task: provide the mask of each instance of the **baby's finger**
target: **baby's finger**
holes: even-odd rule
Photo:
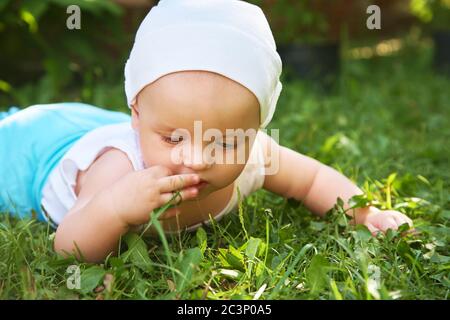
[[[184,174],[182,175],[170,176],[159,179],[158,183],[159,189],[161,193],[170,192],[181,189],[185,188],[185,187],[194,185],[198,183],[199,183],[200,180],[197,174]]]
[[[396,222],[398,226],[400,226],[406,223],[407,224],[411,227],[412,227],[412,220],[408,218],[400,213],[396,212],[393,212],[392,215],[393,218]]]
[[[402,219],[403,223],[409,223],[407,224],[411,227],[413,227],[413,223],[412,219],[411,219],[407,216],[401,213],[397,212],[395,212],[395,217],[399,217],[397,218]]]
[[[144,169],[145,172],[151,175],[152,178],[157,179],[165,177],[172,175],[172,171],[168,168],[164,166],[159,165],[155,165],[148,168]]]
[[[382,232],[372,224],[370,223],[369,223],[366,225],[370,232],[371,232],[373,236],[375,236],[380,232]]]
[[[419,233],[414,229],[413,225],[413,221],[408,217],[398,212],[394,212],[394,218],[397,222],[400,227],[403,224],[407,223],[410,227],[403,235],[407,234],[411,234],[415,235]]]
[[[160,199],[160,206],[164,205],[170,202],[172,204],[178,204],[183,201],[191,199],[198,195],[198,189],[194,187],[190,187],[176,192],[169,192],[161,194]]]
[[[384,232],[385,232],[389,229],[396,230],[398,229],[398,225],[394,218],[391,216],[384,218],[384,220],[380,222],[378,227]]]

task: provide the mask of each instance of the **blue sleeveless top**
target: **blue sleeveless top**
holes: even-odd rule
[[[59,161],[75,142],[88,132],[100,126],[128,121],[132,120],[130,116],[120,112],[110,111],[81,103],[55,103],[53,104],[34,105],[22,110],[13,107],[7,112],[0,112],[0,213],[8,213],[23,218],[35,215],[39,220],[45,221],[41,206],[42,190],[50,173]]]

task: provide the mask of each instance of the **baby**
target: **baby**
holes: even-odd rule
[[[62,254],[72,253],[89,261],[98,262],[117,249],[120,237],[131,230],[137,230],[148,222],[152,211],[169,203],[173,204],[159,219],[166,233],[194,229],[213,218],[217,220],[236,207],[240,195],[244,197],[261,188],[300,201],[314,213],[322,216],[335,205],[338,198],[344,199],[345,208],[349,208],[348,199],[363,192],[348,179],[333,169],[313,159],[278,144],[276,139],[262,130],[271,120],[282,87],[280,81],[281,63],[270,28],[262,11],[258,7],[242,1],[230,0],[163,0],[151,10],[138,29],[134,45],[125,68],[125,88],[131,116],[79,103],[36,105],[8,116],[0,122],[0,153],[11,155],[0,170],[0,210],[22,215],[27,208],[32,209],[40,220],[47,221],[57,228],[54,245],[55,250]],[[347,211],[357,224],[365,224],[372,233],[394,229],[405,223],[412,226],[412,220],[397,211],[382,211],[370,206]]]

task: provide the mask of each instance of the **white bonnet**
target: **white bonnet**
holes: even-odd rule
[[[131,53],[125,67],[125,90],[129,108],[133,104],[137,94],[147,85],[167,74],[179,71],[200,70],[218,73],[239,83],[251,91],[259,101],[261,114],[260,127],[265,128],[272,118],[282,87],[279,79],[282,68],[282,62],[276,50],[276,45],[269,25],[263,12],[259,7],[243,1],[235,0],[162,0],[151,9],[139,27]]]

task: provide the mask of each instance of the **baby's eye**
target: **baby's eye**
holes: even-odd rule
[[[172,144],[176,144],[182,141],[183,139],[183,137],[181,136],[171,136],[169,137],[165,136],[161,136],[161,137],[164,142]]]
[[[217,144],[221,146],[224,149],[228,149],[226,150],[233,149],[237,146],[233,143],[229,144],[230,143],[221,142],[217,142]]]

